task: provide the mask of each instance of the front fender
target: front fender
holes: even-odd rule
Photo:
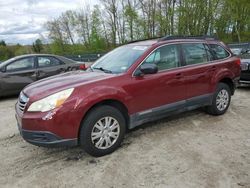
[[[130,99],[131,98],[126,91],[121,88],[114,87],[105,85],[106,86],[102,86],[101,85],[94,87],[82,90],[82,91],[79,92],[82,93],[78,96],[83,96],[77,100],[77,103],[75,107],[76,108],[78,112],[82,113],[82,117],[84,117],[86,114],[94,105],[106,100],[114,100],[118,101],[123,104],[129,109],[126,105],[126,101]]]

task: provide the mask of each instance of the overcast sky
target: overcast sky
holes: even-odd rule
[[[46,36],[46,28],[44,28],[44,24],[47,21],[59,16],[63,12],[67,10],[74,10],[78,9],[88,2],[91,4],[95,4],[99,0],[0,0],[0,40],[5,40],[7,43],[12,44],[18,43],[23,44],[30,44],[36,40],[41,35]]]

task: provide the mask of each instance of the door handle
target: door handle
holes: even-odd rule
[[[37,77],[41,76],[40,75],[40,71],[38,69],[35,74],[36,74]]]
[[[59,71],[61,72],[65,72],[65,68],[60,68]]]
[[[38,71],[34,71],[34,72],[31,76],[31,77],[35,77],[35,78],[39,76],[39,72]]]
[[[175,76],[176,79],[180,79],[183,78],[183,74],[181,73],[177,73]]]

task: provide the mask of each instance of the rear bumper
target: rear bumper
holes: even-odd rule
[[[245,80],[240,80],[240,82],[239,80],[240,84],[250,84],[250,79],[249,81]]]
[[[240,83],[245,84],[250,84],[250,71],[242,71],[241,74],[240,79]]]
[[[20,129],[19,128],[20,133],[24,140],[32,144],[37,146],[50,147],[61,147],[76,146],[78,142],[77,143],[77,139],[63,139],[56,135],[50,132],[42,131],[31,131]]]

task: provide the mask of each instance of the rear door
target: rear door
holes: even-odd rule
[[[64,62],[55,57],[49,56],[37,56],[37,68],[38,66],[37,72],[37,76],[38,80],[51,76],[59,74],[67,71],[67,67]]]
[[[26,57],[14,61],[5,66],[5,70],[2,74],[2,87],[6,94],[14,94],[20,91],[27,85],[35,81],[36,81],[36,74],[35,61],[35,57]]]
[[[214,74],[216,70],[216,66],[212,63],[212,55],[207,45],[202,43],[185,43],[181,45],[182,47],[182,53],[184,64],[183,64],[185,72],[185,78],[187,86],[187,99],[188,105],[196,105],[207,103],[205,102],[209,103],[211,95],[211,85],[213,74]]]

